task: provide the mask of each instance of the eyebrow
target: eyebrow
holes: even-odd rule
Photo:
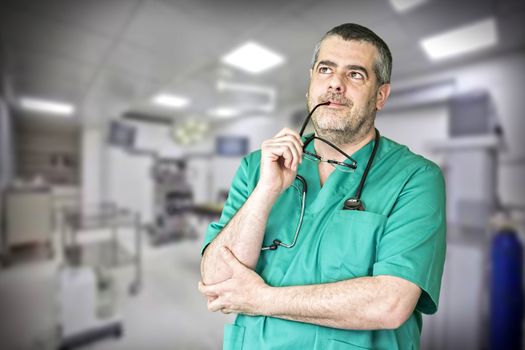
[[[362,72],[366,77],[368,80],[369,75],[367,69],[364,67],[360,65],[355,65],[351,64],[344,67],[349,70],[357,70]],[[335,68],[339,66],[335,62],[328,60],[323,60],[318,62],[317,67],[319,67],[319,65],[323,65]]]

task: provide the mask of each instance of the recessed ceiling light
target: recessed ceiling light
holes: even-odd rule
[[[162,93],[157,95],[152,98],[152,102],[160,106],[171,108],[182,108],[188,105],[190,101],[186,98],[181,96],[174,95]]]
[[[434,60],[438,60],[463,54],[492,46],[498,43],[496,23],[495,18],[490,18],[454,29],[420,41],[423,48],[430,59]]]
[[[407,12],[423,4],[424,3],[428,1],[426,0],[390,0],[391,5],[393,6],[396,11],[403,13],[403,12]]]
[[[25,109],[34,111],[67,116],[68,115],[72,115],[76,109],[73,105],[66,103],[33,98],[21,98],[19,102],[21,107]]]
[[[284,57],[254,42],[248,42],[235,49],[231,52],[222,57],[222,62],[253,74],[257,74],[281,64],[284,62]]]
[[[223,118],[227,118],[234,117],[240,114],[240,111],[237,109],[229,107],[217,107],[208,111],[208,115],[209,115],[213,117]]]

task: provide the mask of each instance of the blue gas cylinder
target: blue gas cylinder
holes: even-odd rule
[[[490,311],[490,338],[491,350],[522,350],[523,340],[523,326],[522,322],[524,313],[523,272],[523,248],[518,236],[514,229],[506,228],[497,232],[492,241],[491,252]]]

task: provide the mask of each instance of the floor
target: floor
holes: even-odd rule
[[[234,316],[207,312],[205,301],[197,290],[202,237],[177,241],[154,247],[145,237],[142,252],[143,262],[143,276],[142,287],[138,295],[130,295],[129,288],[134,279],[134,270],[131,265],[114,269],[110,275],[114,280],[116,301],[114,305],[123,324],[123,336],[119,338],[107,338],[80,348],[93,350],[184,349],[193,350],[222,348],[223,324],[232,323]],[[54,258],[50,259],[43,252],[21,255],[10,267],[0,269],[0,350],[46,350],[57,349],[59,344],[60,302],[59,274],[62,270],[59,240],[56,234]],[[486,333],[482,322],[485,296],[487,289],[483,275],[483,249],[471,244],[467,245],[450,242],[447,251],[447,260],[440,298],[440,310],[437,315],[425,317],[421,348],[425,350],[449,349],[474,350],[487,347],[482,335]],[[83,244],[88,245],[107,239],[107,231],[86,233]],[[119,236],[119,241],[126,250],[132,251],[134,241],[131,232],[124,230]],[[107,258],[85,253],[85,260],[100,262]],[[197,227],[196,232],[204,232],[206,223],[202,223],[203,227]],[[79,295],[79,306],[83,305]]]
[[[144,239],[143,250],[143,276],[142,287],[139,293],[133,296],[128,292],[130,284],[134,279],[134,271],[131,265],[112,270],[116,288],[116,307],[123,322],[123,336],[119,338],[107,338],[82,347],[82,349],[98,350],[171,349],[219,349],[222,345],[223,324],[232,322],[234,316],[211,313],[207,311],[205,302],[197,289],[199,274],[200,251],[202,238],[188,239],[153,247]],[[57,349],[59,342],[60,307],[59,274],[61,267],[61,254],[56,254],[52,260],[41,254],[32,254],[29,258],[16,260],[7,268],[0,269],[0,348],[5,349],[16,350]],[[124,246],[132,242],[124,240]],[[55,247],[59,246],[57,241]]]

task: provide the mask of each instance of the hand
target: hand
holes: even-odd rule
[[[286,128],[284,128],[272,138],[263,142],[261,148],[261,158],[260,177],[258,187],[262,187],[264,190],[279,194],[288,188],[293,182],[297,173],[298,166],[302,161],[302,148],[303,144],[299,135],[296,131]]]
[[[221,250],[221,256],[227,264],[232,270],[232,278],[215,284],[205,285],[199,281],[198,290],[208,299],[208,310],[213,312],[220,311],[226,314],[233,313],[240,313],[250,315],[260,315],[262,310],[262,303],[265,299],[266,291],[270,288],[256,272],[248,268],[238,261],[229,249],[224,246]]]

